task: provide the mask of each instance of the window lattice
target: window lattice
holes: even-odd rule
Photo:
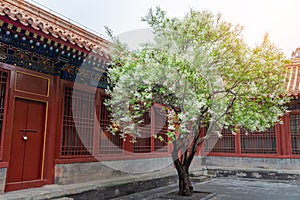
[[[222,132],[222,138],[218,138],[217,135],[213,134],[210,139],[206,140],[205,143],[204,150],[205,152],[222,153],[235,153],[235,135],[232,134],[230,130],[226,129],[223,129]],[[206,135],[207,128],[205,128],[205,133]]]
[[[300,114],[291,114],[290,117],[290,132],[292,144],[292,154],[300,155]]]
[[[250,154],[276,154],[276,138],[275,127],[272,127],[267,130],[263,132],[255,132],[249,133],[247,136],[242,130],[241,135],[241,153]]]
[[[4,117],[6,109],[6,99],[7,89],[8,83],[7,85],[8,79],[8,72],[4,71],[0,71],[0,141],[0,151],[2,156],[3,148],[3,130],[4,132],[3,125]]]
[[[99,154],[122,154],[123,150],[123,141],[118,134],[113,135],[107,130],[107,126],[111,125],[109,114],[110,116],[110,114],[104,103],[106,102],[104,101],[110,97],[103,95],[101,95],[100,110],[100,127],[99,150]]]
[[[159,108],[154,107],[154,134],[158,135],[156,139],[154,139],[154,151],[162,152],[166,152],[168,151],[167,146],[168,139],[167,134],[168,128],[167,113],[166,111]],[[162,141],[158,138],[160,137],[164,139],[164,141]]]
[[[138,130],[140,134],[140,136],[136,138],[136,142],[134,144],[134,153],[149,153],[153,151],[156,152],[166,152],[168,151],[167,146],[168,139],[167,135],[168,127],[167,115],[166,111],[158,107],[153,107],[153,109],[151,109],[147,112],[144,115],[144,119],[143,117],[144,122],[140,124]],[[157,137],[158,138],[154,138],[154,133]],[[160,139],[161,137],[163,140],[162,142]]]
[[[136,142],[134,144],[134,153],[150,153],[151,151],[151,112],[149,111],[147,112],[145,112],[143,119],[144,121],[141,123],[140,124],[138,128],[138,132],[140,133],[140,136],[136,138]]]
[[[64,94],[64,105],[63,126],[62,135],[61,156],[87,156],[92,154],[93,145],[94,123],[94,102],[95,98],[94,93],[91,92],[74,89],[70,87],[65,87]]]

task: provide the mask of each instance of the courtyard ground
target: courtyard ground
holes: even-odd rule
[[[297,181],[282,181],[259,179],[235,178],[225,177],[227,178],[214,178],[208,181],[203,182],[194,184],[195,190],[200,191],[207,192],[211,194],[201,199],[222,200],[295,200],[300,199],[300,183]],[[159,188],[138,193],[116,198],[113,200],[128,200],[132,199],[149,200],[154,199],[158,200],[175,199],[200,199],[196,197],[187,197],[189,198],[178,197],[178,198],[167,195],[171,191],[177,191],[177,185],[172,185],[164,188]]]
[[[232,177],[216,177],[208,180],[196,182],[194,184],[194,189],[203,193],[199,193],[195,196],[185,198],[175,194],[178,189],[178,185],[174,183],[166,186],[134,193],[133,194],[125,195],[114,198],[105,198],[99,189],[100,184],[98,182],[98,190],[89,190],[95,188],[90,184],[82,183],[80,184],[63,186],[57,185],[50,185],[39,188],[30,189],[12,192],[10,192],[0,195],[0,200],[18,200],[22,199],[26,200],[41,199],[72,200],[71,199],[83,200],[98,199],[131,200],[135,199],[142,200],[186,200],[205,200],[209,199],[214,200],[295,200],[300,199],[300,180],[277,180],[255,179]],[[120,191],[124,185],[115,185],[118,181],[123,183],[126,186],[134,181],[138,180],[138,177],[132,177],[131,181],[127,182],[128,178],[127,176],[127,180],[123,179],[117,180],[107,180],[101,182],[101,187],[106,187],[109,185],[114,187],[113,191]],[[70,195],[70,192],[74,193],[79,192],[80,194],[75,195]],[[145,184],[145,182],[140,182],[140,184]],[[86,191],[81,193],[79,190]],[[139,177],[144,179],[146,177]]]

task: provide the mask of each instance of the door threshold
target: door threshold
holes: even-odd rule
[[[13,191],[18,190],[33,188],[40,187],[47,184],[47,180],[46,179],[44,180],[35,180],[19,182],[6,183],[5,188],[5,192]]]

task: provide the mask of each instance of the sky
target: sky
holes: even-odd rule
[[[148,24],[141,21],[141,17],[145,16],[149,8],[159,6],[167,12],[167,16],[172,17],[177,17],[182,18],[191,8],[198,11],[208,10],[216,14],[218,13],[222,14],[222,18],[227,21],[244,26],[243,36],[246,42],[252,47],[261,43],[266,32],[268,32],[270,40],[276,44],[283,51],[287,57],[290,57],[292,52],[298,47],[300,47],[300,17],[298,13],[300,10],[300,0],[84,0],[25,0],[55,14],[62,14],[67,20],[71,20],[81,24],[87,29],[95,30],[101,36],[105,38],[106,35],[104,26],[108,26],[117,35],[136,30],[149,28]],[[41,6],[46,6],[47,8]]]

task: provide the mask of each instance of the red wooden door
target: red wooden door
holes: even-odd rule
[[[26,181],[41,180],[43,171],[43,157],[44,141],[45,123],[46,107],[46,103],[24,99],[16,98],[15,101],[15,106],[13,122],[11,148],[7,179],[7,183],[26,182]]]

